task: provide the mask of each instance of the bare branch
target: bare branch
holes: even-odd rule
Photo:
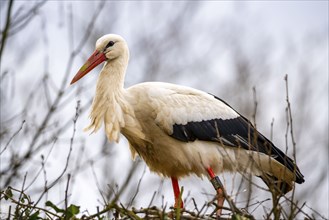
[[[2,36],[0,50],[0,64],[2,60],[2,56],[4,48],[6,44],[6,42],[8,35],[11,24],[11,17],[13,2],[14,2],[13,0],[9,0],[8,2],[8,6],[5,25],[3,32],[2,30]]]

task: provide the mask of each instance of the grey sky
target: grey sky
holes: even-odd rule
[[[275,117],[275,143],[284,149],[284,129],[279,130],[280,123],[285,122],[285,90],[283,76],[289,74],[292,108],[296,115],[295,122],[296,130],[300,129],[297,146],[302,146],[298,159],[301,169],[305,174],[306,182],[302,185],[297,185],[297,192],[314,187],[317,175],[310,167],[316,170],[328,165],[328,157],[323,149],[323,143],[329,143],[322,126],[328,130],[328,1],[203,1],[190,3],[198,6],[197,13],[185,22],[181,28],[191,29],[191,34],[183,38],[181,51],[172,52],[176,45],[170,45],[162,51],[168,59],[160,61],[168,65],[168,69],[159,69],[159,73],[174,72],[173,76],[169,74],[153,76],[156,80],[173,82],[202,89],[215,94],[237,106],[242,99],[249,101],[252,106],[252,87],[256,86],[259,96],[259,128],[268,135],[271,121]],[[1,68],[15,74],[14,79],[4,82],[8,83],[7,106],[9,114],[19,111],[26,101],[26,94],[39,85],[38,77],[48,68],[55,85],[59,85],[64,74],[70,50],[68,39],[69,21],[67,13],[71,8],[74,16],[74,45],[77,45],[97,4],[90,1],[49,1],[40,11],[36,19],[24,28],[22,32],[10,38],[4,52],[5,56]],[[181,7],[182,3],[169,2],[158,6],[165,7],[165,16],[151,8],[159,3],[148,1],[142,3],[143,7],[137,7],[138,3],[126,1],[113,4],[108,1],[95,24],[99,37],[111,30],[122,35],[127,39],[131,49],[131,60],[126,79],[127,86],[137,83],[144,79],[143,71],[147,68],[148,60],[139,54],[148,53],[152,48],[141,49],[136,36],[148,35],[153,42],[148,42],[151,48],[160,39],[168,43],[171,39],[162,39],[162,28],[170,23],[172,14]],[[237,86],[234,62],[232,56],[234,45],[239,42],[242,44],[243,52],[247,57],[260,57],[268,55],[271,62],[265,64],[259,59],[250,64],[253,71],[249,86],[234,93],[226,88]],[[72,189],[72,200],[84,208],[97,206],[99,197],[94,179],[90,178],[92,170],[88,169],[76,179],[79,187]],[[115,160],[111,169],[118,178],[118,184],[123,180],[123,164],[130,164],[130,156],[127,143],[122,136],[120,145],[114,145]],[[328,219],[328,166],[326,170],[327,179],[321,189],[309,194],[309,205],[314,204]],[[75,101],[79,99],[85,104],[94,93],[98,69],[83,79],[83,85],[90,85],[85,94],[77,94],[66,110],[67,116],[74,114]],[[140,205],[146,206],[159,184],[159,177],[150,173],[146,167],[145,184],[141,190]],[[88,111],[78,118],[77,138],[86,140],[89,146],[103,141],[103,131],[89,136],[81,131],[88,123]],[[200,194],[199,187],[204,191],[212,190],[207,181],[191,177],[182,181],[186,189],[191,190],[193,196]],[[62,161],[66,155],[60,155],[68,149],[60,145],[59,150],[53,152],[48,169],[49,175],[56,176]],[[72,77],[94,49],[94,39],[89,39],[73,65],[71,73]],[[166,195],[166,202],[170,204],[172,196],[169,182],[165,181],[161,194]],[[311,94],[303,105],[298,105],[302,87]],[[76,87],[67,86],[66,93],[76,93]],[[1,29],[5,18],[4,8],[1,8]],[[309,136],[309,130],[318,130],[318,136]],[[195,57],[206,66],[198,67],[195,63]],[[302,81],[301,74],[309,74],[308,81]],[[26,2],[15,2],[15,9]],[[87,154],[94,154],[93,149],[86,149]],[[35,113],[34,117],[39,121],[41,116]],[[303,71],[303,63],[307,66],[308,71]],[[67,133],[63,139],[70,137],[71,133]],[[198,197],[202,203],[205,195]],[[161,203],[161,196],[157,197],[157,202]],[[58,199],[56,193],[50,197]],[[306,111],[299,117],[298,112]],[[119,17],[118,21],[113,21],[114,17]],[[268,72],[260,72],[268,67]],[[178,36],[182,36],[178,28]],[[317,148],[318,140],[321,146]],[[95,170],[100,168],[95,164]],[[20,50],[27,47],[27,51]],[[14,87],[17,91],[11,92]],[[15,97],[12,101],[11,94]]]

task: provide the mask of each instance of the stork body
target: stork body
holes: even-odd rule
[[[104,124],[106,133],[109,140],[119,142],[120,132],[128,139],[133,157],[137,155],[143,158],[150,170],[166,177],[172,178],[176,201],[179,191],[177,179],[192,174],[199,176],[208,175],[213,176],[211,172],[218,173],[225,171],[248,173],[261,177],[268,183],[265,179],[269,178],[280,183],[278,187],[285,193],[291,189],[294,182],[300,183],[304,182],[303,176],[293,161],[254,128],[251,123],[223,101],[213,95],[191,88],[167,83],[151,82],[137,84],[125,90],[124,85],[124,79],[129,57],[128,47],[124,39],[117,35],[110,34],[102,37],[96,43],[96,50],[86,63],[79,71],[71,83],[76,82],[96,66],[102,62],[106,61],[98,79],[96,91],[90,116],[91,124],[87,129],[97,130]],[[286,187],[282,189],[282,183]]]
[[[192,174],[199,176],[207,174],[205,167],[212,167],[215,173],[226,171],[233,171],[248,172],[260,176],[264,171],[259,168],[261,161],[264,160],[263,170],[268,163],[269,157],[265,154],[261,154],[238,147],[234,147],[222,144],[220,134],[222,128],[217,123],[218,136],[211,136],[202,138],[202,132],[212,135],[210,130],[213,128],[213,134],[217,135],[215,124],[211,124],[211,120],[218,119],[223,120],[222,124],[229,123],[235,123],[239,126],[250,126],[250,124],[240,124],[240,116],[235,111],[213,96],[191,88],[164,83],[152,82],[135,85],[127,89],[122,97],[128,102],[120,105],[118,100],[118,105],[122,112],[115,115],[123,115],[121,123],[125,125],[119,130],[106,130],[110,140],[118,141],[119,136],[117,135],[120,131],[129,141],[133,157],[137,154],[140,155],[152,171],[167,177],[175,177],[179,178]],[[187,127],[189,123],[194,123],[196,131],[189,131]],[[250,164],[250,157],[259,163]],[[283,169],[282,165],[274,161],[271,162]],[[116,124],[116,121],[109,123],[109,127],[116,127],[110,124]],[[231,145],[239,145],[236,143],[231,143]],[[295,178],[290,176],[291,181]]]

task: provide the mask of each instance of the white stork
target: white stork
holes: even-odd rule
[[[295,182],[300,183],[304,182],[303,176],[293,161],[265,137],[254,128],[250,122],[222,100],[210,94],[191,88],[167,83],[153,82],[147,82],[135,85],[127,89],[124,88],[124,80],[129,58],[129,51],[126,41],[120,36],[113,34],[108,34],[98,39],[96,43],[96,50],[81,68],[70,83],[73,84],[101,63],[105,61],[104,65],[97,82],[96,93],[94,98],[90,115],[91,123],[86,129],[95,132],[104,124],[106,133],[109,140],[119,142],[120,132],[128,139],[133,158],[138,154],[146,163],[151,170],[166,177],[171,177],[175,199],[175,207],[183,207],[178,183],[178,179],[193,174],[199,176],[208,175],[219,195],[219,206],[223,205],[224,200],[222,187],[215,173],[226,171],[245,173],[250,173],[262,178],[267,185],[275,186],[279,192],[286,193],[291,190]]]

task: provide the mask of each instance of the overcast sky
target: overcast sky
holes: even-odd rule
[[[212,35],[216,25],[231,21],[233,27],[244,28],[243,36],[247,55],[253,57],[255,48],[261,47],[266,36],[271,39],[275,49],[269,52],[276,66],[271,66],[273,72],[277,72],[276,77],[270,78],[272,83],[263,83],[261,77],[255,77],[250,88],[255,86],[264,94],[272,99],[273,103],[266,99],[260,100],[260,109],[266,109],[266,114],[260,111],[261,116],[268,115],[260,125],[260,129],[268,131],[268,126],[273,118],[284,120],[285,97],[283,77],[287,72],[291,78],[292,102],[299,95],[293,92],[298,91],[302,85],[298,80],[299,74],[304,74],[299,70],[295,69],[297,64],[304,62],[309,62],[310,69],[315,73],[308,82],[312,87],[311,106],[306,106],[308,117],[314,117],[314,122],[312,129],[319,128],[325,122],[324,129],[328,128],[328,1],[203,1],[190,3],[199,6],[194,18],[186,22],[182,28],[186,27],[194,31],[186,40],[190,46],[173,60],[178,63],[180,61],[179,56],[186,56],[187,61],[192,60],[194,54],[187,50],[193,47],[193,52],[205,50],[205,56],[195,53],[201,59],[209,59],[209,73],[186,75],[194,69],[183,68],[181,75],[174,78],[158,76],[157,80],[178,83],[199,88],[219,95],[219,91],[227,96],[222,99],[228,99],[234,103],[240,100],[235,97],[251,91],[242,91],[238,94],[226,94],[218,88],[218,84],[200,83],[200,78],[206,82],[214,81],[214,75],[225,72],[220,75],[220,79],[234,86],[234,79],[229,73],[233,69],[227,64],[230,60],[227,54],[230,48],[227,40],[223,40],[220,35]],[[56,84],[60,83],[66,67],[66,62],[69,58],[68,25],[67,10],[72,9],[74,16],[74,45],[76,46],[81,38],[79,34],[83,31],[98,4],[90,1],[49,1],[40,10],[36,19],[23,29],[20,33],[9,39],[5,49],[3,62],[0,68],[15,71],[14,87],[19,91],[12,93],[16,98],[8,103],[10,111],[19,111],[26,99],[26,93],[34,86],[39,86],[35,80],[44,70],[49,69]],[[155,39],[161,38],[161,32],[154,31],[152,36],[152,30],[161,30],[162,25],[167,25],[172,13],[181,7],[182,2],[168,2],[166,17],[158,17],[156,10],[147,10],[157,7],[158,3],[150,1],[143,2],[143,7],[139,8],[136,2],[116,2],[118,7],[112,8],[109,2],[105,5],[106,9],[101,12],[102,18],[95,21],[99,35],[107,34],[109,30],[124,36],[130,45],[132,55],[127,77],[127,85],[139,83],[143,75],[139,73],[147,63],[139,59],[138,54],[143,52],[138,46],[135,37],[143,34],[143,29]],[[89,170],[77,180],[82,182],[72,192],[72,200],[84,208],[99,206],[97,190],[94,179],[84,180],[92,172]],[[310,203],[316,204],[318,211],[328,218],[328,167],[326,169],[327,179],[321,189],[315,192],[314,198],[310,198]],[[120,168],[131,160],[126,141],[122,138],[122,142],[115,148],[116,162],[113,169],[119,174],[126,171]],[[319,160],[311,166],[320,167],[328,166],[328,158],[325,151],[317,151],[316,146],[309,146],[307,150],[313,158],[304,157],[304,161],[310,161]],[[155,185],[150,190],[140,189],[146,196],[139,198],[141,205],[147,205],[158,186],[158,177],[146,170],[146,179]],[[80,116],[78,124],[77,135],[82,136],[92,142],[103,138],[103,132],[89,136],[82,132],[82,128],[88,124],[88,112]],[[73,65],[72,77],[85,60],[93,51],[93,42],[89,42]],[[303,162],[303,158],[298,158],[301,165],[301,170],[306,172],[306,182],[301,187],[312,187],[312,171],[308,163]],[[182,181],[188,190],[195,184],[203,184],[199,187],[212,190],[207,181],[192,177]],[[291,45],[296,49],[296,56],[281,61],[277,57]],[[314,42],[312,35],[320,36],[321,48],[313,47],[309,54],[304,42]],[[167,201],[170,205],[171,191],[169,181],[166,181],[162,193],[167,195]],[[1,28],[3,28],[5,19],[5,3],[1,2]],[[122,18],[114,27],[111,20],[113,14]],[[315,143],[306,135],[300,138],[300,142]],[[85,82],[94,80],[98,75],[94,73],[88,78],[84,78]],[[52,160],[53,164],[60,158],[60,152],[56,152]],[[49,173],[54,172],[56,177],[56,165],[49,165]],[[14,11],[26,2],[14,2]],[[211,49],[216,50],[214,58],[206,56]],[[95,89],[91,83],[88,93],[92,96]],[[21,48],[28,48],[32,53],[21,53]],[[20,64],[21,56],[28,57],[28,61]],[[328,143],[328,137],[321,136],[323,143]],[[216,47],[211,45],[215,42],[225,46]],[[87,101],[86,97],[76,97],[83,102]],[[283,139],[276,138],[278,144],[284,143]],[[73,107],[69,113],[74,112],[75,101],[71,103]],[[68,86],[66,92],[76,89]],[[300,105],[293,109],[298,113]],[[197,185],[193,195],[199,192]],[[278,131],[279,137],[285,131]],[[117,180],[122,181],[123,176]],[[81,195],[80,191],[86,192]],[[70,137],[71,133],[66,136]]]

